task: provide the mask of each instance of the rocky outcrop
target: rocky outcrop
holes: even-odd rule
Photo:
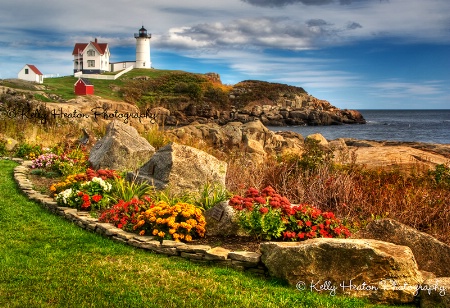
[[[366,297],[376,302],[395,303],[410,303],[414,301],[416,286],[422,282],[422,277],[419,271],[412,252],[408,247],[375,240],[318,238],[300,242],[273,242],[261,243],[260,248],[262,254],[261,260],[268,268],[270,275],[283,279],[299,289],[308,292],[318,292],[332,295],[339,294],[345,294],[357,297]]]
[[[105,136],[97,142],[91,150],[89,157],[89,161],[95,169],[106,168],[120,170],[133,170],[137,168],[151,157],[155,153],[155,149],[149,144],[147,140],[139,135],[135,128],[120,121],[115,120],[108,124]]]
[[[355,238],[376,239],[400,245],[407,246],[412,250],[420,270],[431,272],[438,277],[450,277],[450,269],[448,266],[448,260],[450,260],[450,246],[439,241],[430,235],[422,232],[391,219],[383,219],[371,222],[363,229],[351,237]]]
[[[332,105],[327,101],[318,99],[308,94],[302,88],[288,85],[261,81],[247,80],[234,85],[225,99],[222,97],[219,104],[215,101],[202,100],[185,104],[180,104],[175,113],[166,118],[165,125],[187,125],[194,122],[205,123],[211,122],[223,125],[232,122],[238,122],[245,123],[260,120],[264,125],[273,126],[300,125],[315,125],[363,124],[366,122],[361,113],[355,110],[340,109]],[[220,83],[220,76],[210,73],[206,77],[214,83]]]
[[[418,292],[420,303],[420,308],[443,308],[450,307],[450,277],[444,277],[442,278],[436,278],[428,279],[422,284],[418,286]]]
[[[225,178],[227,170],[227,163],[219,160],[205,152],[195,148],[175,143],[171,143],[159,149],[150,160],[140,167],[136,174],[129,174],[139,181],[145,181],[159,189],[164,189],[168,186],[173,193],[197,192],[205,183],[216,183],[225,187]]]
[[[284,150],[301,150],[304,139],[300,134],[292,132],[273,132],[266,127],[258,120],[243,124],[239,122],[231,122],[222,126],[214,123],[198,124],[198,123],[167,131],[175,139],[183,140],[192,139],[200,139],[205,141],[217,148],[228,150],[235,148],[239,148],[243,152],[254,156],[263,157],[268,153],[281,152]]]

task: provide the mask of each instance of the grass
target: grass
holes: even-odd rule
[[[193,263],[179,258],[170,258],[135,249],[88,232],[55,215],[46,211],[22,195],[12,179],[15,162],[0,160],[0,167],[0,255],[0,307],[204,307],[396,307],[371,305],[359,299],[326,296],[304,291],[300,292],[276,280],[256,277],[250,274],[224,268]]]
[[[123,86],[125,81],[140,76],[146,76],[151,78],[155,78],[174,71],[164,70],[158,70],[134,69],[115,80],[111,80],[89,79],[94,86],[95,95],[108,99],[120,101],[123,100],[120,94],[112,90],[114,86],[118,87]],[[51,78],[47,78],[44,80],[44,84],[47,88],[46,92],[57,95],[67,100],[75,98],[74,89],[74,85],[78,79],[78,78],[71,76],[63,76],[65,77]]]

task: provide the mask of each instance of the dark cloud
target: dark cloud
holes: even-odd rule
[[[362,25],[356,22],[349,22],[347,26],[348,31],[349,30],[352,30],[360,28],[362,28]]]
[[[325,20],[321,19],[312,19],[310,20],[309,20],[305,23],[310,27],[319,27],[324,26],[328,24]]]
[[[342,5],[346,5],[351,4],[353,0],[240,0],[247,3],[248,3],[252,5],[264,7],[283,7],[289,5],[295,4],[312,5],[326,5],[331,4],[337,2]]]

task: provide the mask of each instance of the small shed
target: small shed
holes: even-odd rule
[[[89,79],[80,77],[76,83],[74,85],[74,91],[76,95],[93,95],[94,93],[94,86],[90,81]]]
[[[38,83],[42,85],[44,78],[44,76],[36,66],[30,64],[26,64],[19,72],[18,75],[18,79],[20,79]]]

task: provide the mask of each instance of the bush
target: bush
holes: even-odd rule
[[[21,158],[29,159],[33,160],[41,154],[42,154],[42,149],[40,145],[35,145],[29,144],[25,142],[26,143],[20,143],[17,147],[17,149],[15,153],[15,156]]]
[[[59,154],[49,153],[41,154],[36,158],[32,160],[32,164],[31,169],[41,168],[47,171],[52,171],[57,172],[61,175],[66,176],[79,173],[85,171],[87,167],[87,156],[85,148],[77,148],[65,153]]]
[[[133,232],[133,226],[137,224],[137,217],[143,212],[149,208],[150,199],[145,199],[147,202],[134,198],[128,201],[121,200],[116,204],[112,208],[105,211],[100,215],[99,220],[101,222],[110,223],[117,227],[126,231]]]
[[[281,196],[270,186],[264,189],[260,192],[254,188],[249,188],[245,194],[245,197],[239,196],[235,196],[230,199],[229,205],[238,211],[239,223],[242,228],[258,239],[263,239],[267,240],[283,238],[285,240],[305,240],[310,238],[323,237],[346,237],[350,236],[350,232],[339,220],[335,218],[333,213],[326,212],[322,212],[314,207],[307,205],[292,206],[287,198]]]
[[[71,207],[80,210],[100,210],[105,208],[109,206],[109,199],[107,193],[111,191],[112,186],[111,183],[107,182],[102,179],[98,177],[94,177],[90,181],[81,183],[78,187],[78,189],[73,188],[69,188],[63,191],[56,195],[56,199],[58,204]]]
[[[158,202],[158,203],[151,205],[149,209],[139,215],[137,224],[132,228],[142,235],[147,234],[156,236],[161,240],[167,239],[172,240],[179,241],[183,240],[189,242],[198,237],[204,237],[206,221],[200,209],[191,204],[185,203],[178,203],[172,206],[163,201]]]

